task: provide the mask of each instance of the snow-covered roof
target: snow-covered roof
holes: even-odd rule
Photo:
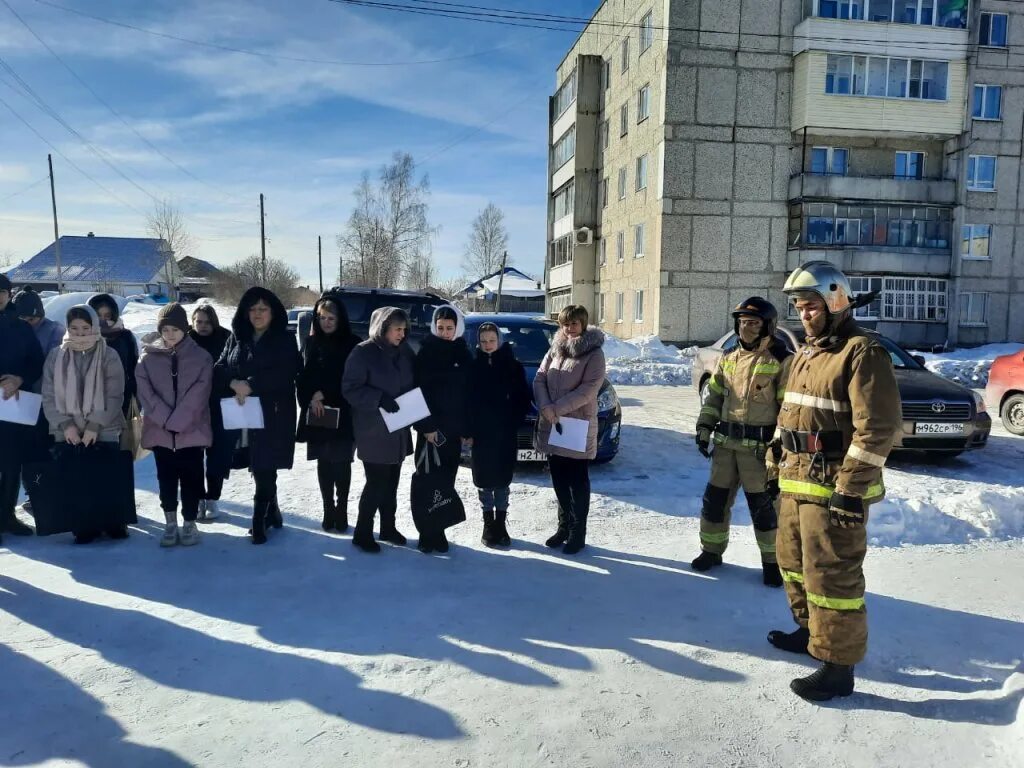
[[[506,267],[504,271],[504,279],[501,278],[501,270],[471,284],[462,290],[459,295],[467,297],[486,298],[497,295],[500,280],[503,296],[527,298],[544,296],[545,292],[532,277],[512,267]]]
[[[169,247],[163,239],[83,236],[61,236],[61,279],[65,282],[88,282],[107,281],[123,283],[148,283],[166,266]],[[15,284],[30,284],[34,282],[53,282],[57,280],[55,245],[51,244],[25,263],[8,271],[8,276]]]

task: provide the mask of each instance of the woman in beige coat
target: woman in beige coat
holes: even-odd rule
[[[558,318],[560,328],[541,364],[534,381],[534,397],[541,416],[538,430],[537,449],[548,454],[552,481],[559,504],[558,530],[546,542],[547,547],[556,548],[563,545],[564,554],[577,554],[585,545],[586,527],[590,501],[589,462],[596,457],[598,424],[598,396],[605,377],[604,334],[599,328],[588,326],[589,316],[585,307],[571,304],[561,311]],[[557,429],[562,416],[589,421],[585,451],[579,452],[550,445],[551,429]]]

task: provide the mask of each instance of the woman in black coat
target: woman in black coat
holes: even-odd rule
[[[317,460],[317,475],[322,497],[324,513],[322,527],[326,531],[346,532],[348,528],[347,506],[351,480],[351,467],[354,457],[354,439],[351,408],[342,395],[342,378],[348,357],[361,340],[351,332],[348,316],[341,298],[327,291],[314,306],[312,332],[303,351],[303,367],[299,375],[297,387],[300,410],[297,441],[307,443],[307,460]],[[310,415],[317,418],[324,416],[324,408],[339,409],[337,428],[309,425],[307,421]]]
[[[469,435],[472,440],[472,473],[483,513],[484,525],[482,541],[486,546],[507,546],[511,543],[506,526],[510,489],[517,460],[517,432],[532,403],[532,395],[527,384],[524,367],[516,358],[511,345],[503,342],[499,327],[489,322],[479,326],[476,355],[471,368],[469,392]]]
[[[440,469],[431,468],[431,472],[438,471],[447,476],[454,485],[461,459],[462,441],[469,438],[468,408],[469,404],[469,372],[472,360],[464,335],[464,323],[461,313],[449,304],[435,309],[431,325],[431,334],[424,338],[416,357],[414,369],[416,384],[421,389],[431,415],[414,425],[417,431],[416,455],[418,460],[426,450],[428,442],[437,448],[441,464]],[[444,531],[420,530],[419,550],[426,552],[448,552],[448,544]]]
[[[294,335],[288,330],[286,309],[276,295],[263,287],[252,287],[243,295],[232,322],[232,333],[214,370],[214,389],[222,398],[233,397],[241,401],[251,396],[259,397],[264,421],[264,429],[229,430],[235,445],[247,449],[247,464],[254,478],[255,488],[251,535],[254,544],[265,544],[267,523],[278,529],[283,523],[277,500],[277,471],[292,468],[295,448],[296,406],[295,382],[301,364]]]
[[[221,393],[215,389],[211,394],[210,409],[213,443],[210,447],[205,449],[205,486],[197,521],[212,520],[219,516],[218,504],[224,483],[230,473],[234,445],[224,429],[220,406]],[[210,355],[215,364],[220,358],[230,333],[219,324],[219,318],[213,306],[201,303],[192,312],[189,336]]]
[[[122,412],[127,416],[131,400],[136,396],[137,390],[135,371],[139,358],[139,348],[137,340],[132,332],[124,327],[117,300],[111,294],[101,293],[91,297],[87,303],[97,313],[101,326],[101,333],[108,346],[117,352],[125,374],[125,387],[123,399]]]

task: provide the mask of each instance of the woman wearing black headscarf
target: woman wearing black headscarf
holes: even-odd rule
[[[100,331],[108,347],[116,351],[123,367],[125,376],[122,412],[127,415],[130,402],[137,392],[135,371],[139,357],[139,344],[133,333],[124,327],[118,302],[111,294],[101,293],[91,297],[87,303],[97,314],[100,324]]]

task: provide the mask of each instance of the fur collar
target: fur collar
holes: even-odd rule
[[[571,339],[559,328],[552,343],[552,350],[556,356],[564,358],[579,358],[603,346],[605,339],[605,334],[601,329],[595,326],[590,326],[578,337]]]

